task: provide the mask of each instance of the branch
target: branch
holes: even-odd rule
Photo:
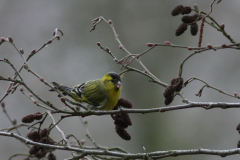
[[[122,108],[118,110],[105,111],[97,110],[90,110],[83,112],[72,113],[71,115],[62,116],[62,118],[65,118],[75,116],[79,116],[84,117],[94,115],[108,115],[120,113],[141,113],[143,114],[157,112],[163,112],[176,110],[192,108],[200,108],[209,109],[218,108],[225,109],[236,108],[240,108],[240,103],[236,103],[220,102],[197,102],[187,101],[186,104],[179,105],[166,107],[153,108],[147,109],[126,109]]]
[[[168,157],[173,157],[187,155],[197,155],[201,154],[210,155],[217,155],[223,157],[229,156],[232,155],[239,154],[240,150],[240,148],[225,150],[216,150],[204,149],[200,148],[200,149],[180,150],[159,151],[146,153],[134,153],[136,154],[129,153],[125,153],[113,151],[109,151],[107,150],[101,151],[93,149],[91,150],[65,146],[61,146],[45,144],[32,141],[25,138],[14,133],[0,132],[0,135],[4,136],[13,137],[28,144],[44,147],[49,148],[63,150],[74,151],[79,152],[82,154],[80,156],[72,157],[74,158],[70,158],[67,160],[72,160],[78,158],[79,158],[90,155],[102,155],[118,157],[122,157],[122,159],[144,159],[149,157],[153,159],[156,159]]]

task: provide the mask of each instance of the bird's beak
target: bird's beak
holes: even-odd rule
[[[120,81],[118,81],[116,85],[117,88],[120,88],[122,86]]]

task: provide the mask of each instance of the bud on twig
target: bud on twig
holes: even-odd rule
[[[24,54],[24,51],[21,47],[20,52],[22,54]]]
[[[44,82],[44,79],[41,77],[39,78],[41,82]]]
[[[208,44],[207,43],[207,47],[210,49],[214,48],[211,46],[213,45]]]
[[[1,37],[0,41],[3,42],[5,42],[5,38],[3,37]]]
[[[226,48],[227,45],[226,44],[222,44],[221,48],[222,46],[222,48]]]
[[[64,104],[66,100],[64,97],[61,97],[60,99]]]
[[[53,43],[52,42],[52,40],[50,40],[46,43],[49,44]]]
[[[17,120],[15,119],[14,118],[12,122],[14,126],[15,125],[17,124]]]
[[[85,139],[81,139],[80,141],[81,145],[84,145],[86,141]]]
[[[12,37],[9,37],[8,40],[10,43],[13,43],[13,41]]]
[[[225,26],[226,25],[222,24],[220,26],[221,30],[224,30]]]
[[[164,44],[166,45],[170,45],[172,44],[168,41],[165,41]]]
[[[112,24],[112,20],[108,20],[108,23],[111,24]]]
[[[20,91],[23,92],[23,88],[21,87],[20,86]]]
[[[147,46],[150,47],[154,46],[154,44],[152,43],[147,43]]]
[[[198,10],[198,5],[196,4],[194,4],[194,9],[197,10]]]
[[[36,50],[32,50],[31,55],[35,54]]]
[[[97,45],[100,46],[101,45],[100,42],[97,42]]]
[[[24,69],[28,70],[28,66],[29,65],[25,64],[23,65]]]
[[[1,107],[4,108],[5,108],[5,103],[3,102],[1,102]]]

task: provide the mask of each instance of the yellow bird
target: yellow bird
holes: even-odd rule
[[[108,72],[110,73],[105,74],[102,79],[99,79],[88,81],[80,85],[77,85],[73,87],[70,87],[56,83],[57,82],[52,82],[55,87],[64,95],[70,96],[73,99],[78,102],[83,103],[88,103],[87,107],[90,109],[107,110],[112,110],[116,105],[119,99],[121,92],[121,86],[122,88],[121,82],[121,78],[119,74],[112,72]],[[50,91],[54,91],[52,88]]]

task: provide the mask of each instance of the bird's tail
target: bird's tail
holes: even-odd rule
[[[57,87],[57,89],[61,92],[62,92],[63,95],[69,95],[69,92],[70,94],[73,88],[63,85],[59,84],[55,82],[52,82],[53,86]],[[54,91],[54,89],[50,89],[49,91]]]

